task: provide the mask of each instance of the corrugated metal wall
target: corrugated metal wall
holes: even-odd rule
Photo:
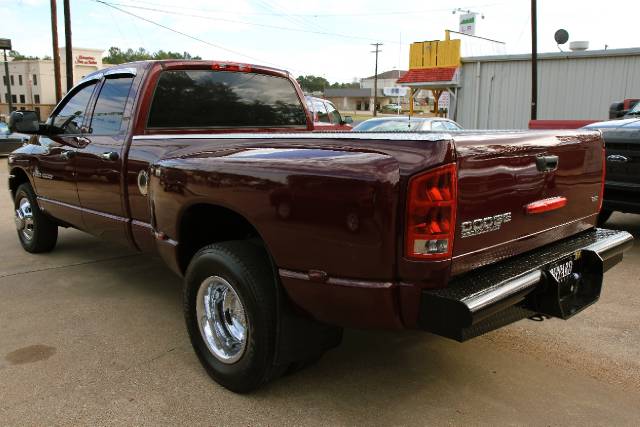
[[[580,56],[573,54],[548,54],[538,60],[538,119],[607,119],[610,103],[628,98],[640,98],[640,51],[634,49],[635,53],[627,55],[615,54],[611,56],[600,55],[588,56],[591,52],[581,52]],[[506,60],[475,58],[463,59],[456,118],[459,123],[466,128],[518,129],[527,127],[530,115],[531,69],[530,61],[525,55],[518,55]],[[478,79],[478,62],[480,62]]]

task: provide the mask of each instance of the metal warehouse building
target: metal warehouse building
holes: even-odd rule
[[[585,119],[604,120],[608,118],[608,110],[611,103],[628,98],[640,98],[640,48],[544,53],[538,55],[538,119]],[[462,69],[460,75],[457,104],[452,106],[457,121],[466,128],[493,128],[508,129],[527,128],[530,115],[531,85],[531,55],[514,55],[471,57],[462,58]]]

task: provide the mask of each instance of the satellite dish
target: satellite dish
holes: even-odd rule
[[[564,44],[568,41],[569,37],[569,35],[567,31],[563,29],[560,29],[555,32],[554,38],[557,44],[560,45]]]

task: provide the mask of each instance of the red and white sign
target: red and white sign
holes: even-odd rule
[[[79,55],[77,55],[75,61],[76,64],[81,65],[97,65],[97,61],[95,57],[91,56]]]

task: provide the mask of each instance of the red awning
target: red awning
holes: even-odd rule
[[[397,81],[399,83],[419,83],[442,82],[448,82],[453,80],[457,67],[438,67],[436,68],[430,68],[414,69],[410,70]]]

